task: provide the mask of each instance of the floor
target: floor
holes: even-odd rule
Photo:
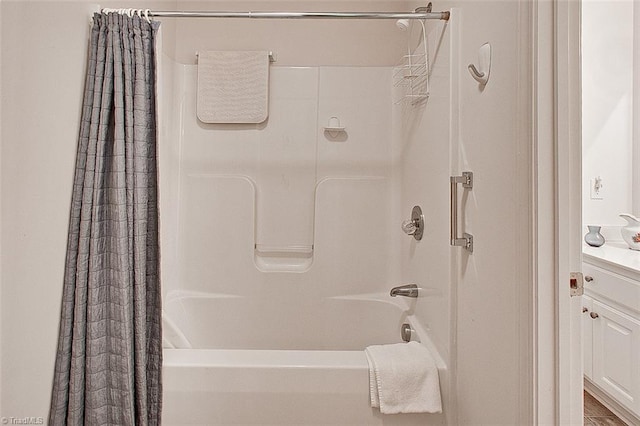
[[[586,391],[584,393],[584,426],[602,426],[606,425],[617,426],[626,426],[626,423],[618,418],[610,411]]]

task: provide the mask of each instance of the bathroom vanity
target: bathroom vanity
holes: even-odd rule
[[[585,279],[585,293],[583,297],[583,332],[585,388],[629,424],[640,424],[640,251],[630,250],[624,242],[608,242],[603,246],[598,248],[583,246],[583,271]]]

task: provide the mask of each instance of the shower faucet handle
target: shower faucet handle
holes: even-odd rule
[[[421,240],[423,235],[424,229],[424,217],[421,208],[418,206],[414,206],[412,210],[411,219],[405,220],[402,224],[402,230],[408,235],[412,235],[417,241]]]
[[[402,224],[402,230],[408,235],[414,235],[415,233],[419,228],[419,224],[417,224],[415,220],[404,220]]]

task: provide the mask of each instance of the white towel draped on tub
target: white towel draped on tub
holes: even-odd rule
[[[418,342],[411,342],[387,345],[377,345],[366,347],[365,352],[369,365],[371,401],[371,407],[380,408],[380,412],[384,414],[411,413],[441,413],[442,409],[438,372],[435,361],[428,349],[423,346]]]
[[[269,51],[207,51],[199,53],[198,59],[197,115],[199,120],[205,123],[260,123],[266,120],[268,116],[269,56]]]

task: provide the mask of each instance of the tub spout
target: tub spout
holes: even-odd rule
[[[401,296],[414,298],[418,298],[418,284],[408,284],[406,285],[399,286],[391,289],[390,294],[391,297]]]

